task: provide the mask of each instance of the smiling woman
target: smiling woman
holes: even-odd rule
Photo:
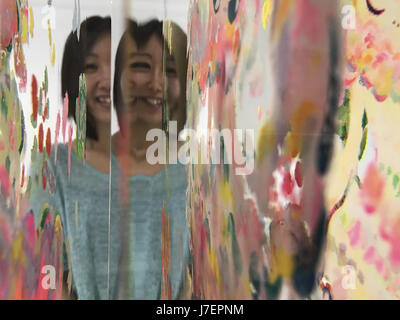
[[[64,263],[64,274],[69,297],[83,299],[105,299],[109,297],[110,252],[108,248],[109,210],[109,199],[103,195],[109,194],[110,132],[111,106],[110,99],[111,18],[95,16],[87,19],[81,23],[79,31],[71,32],[65,44],[61,74],[62,96],[68,98],[68,116],[73,118],[82,134],[77,136],[74,144],[71,140],[71,131],[69,146],[59,145],[56,158],[54,154],[44,160],[46,168],[55,175],[55,187],[52,191],[42,178],[41,158],[33,166],[32,173],[33,181],[40,181],[32,185],[30,204],[38,220],[43,206],[47,205],[50,211],[59,213],[63,228],[66,253]]]
[[[147,157],[147,150],[153,142],[146,139],[149,130],[163,127],[163,119],[177,120],[178,132],[182,129],[186,118],[186,35],[174,22],[153,20],[144,24],[129,21],[126,31],[122,37],[117,50],[114,85],[114,100],[121,130],[112,139],[112,149],[116,156],[120,181],[125,182],[119,190],[123,208],[120,225],[121,253],[121,261],[119,274],[121,297],[140,299],[178,298],[182,296],[188,258],[188,227],[186,219],[186,167],[181,164],[152,164]],[[133,286],[129,288],[127,279],[132,279]]]

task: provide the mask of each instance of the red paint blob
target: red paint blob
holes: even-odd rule
[[[34,121],[38,120],[37,119],[38,111],[38,107],[37,88],[37,81],[35,75],[32,75],[31,89],[32,107],[32,116]]]
[[[43,124],[41,123],[39,127],[38,139],[39,151],[41,154],[43,151],[43,135],[44,137],[43,128]]]
[[[44,122],[47,116],[48,110],[48,102],[46,101],[44,106],[43,115],[43,120]]]
[[[20,187],[22,188],[24,184],[25,167],[23,163],[22,168],[21,182]]]
[[[8,196],[10,195],[10,191],[11,185],[7,170],[6,169],[3,165],[1,168],[0,166],[0,183],[1,191],[4,192],[5,195]]]
[[[295,178],[296,184],[300,187],[302,187],[303,184],[302,177],[303,179],[302,168],[301,162],[298,161],[296,164],[295,173]]]
[[[46,188],[47,183],[47,179],[48,171],[47,162],[45,161],[43,165],[42,172],[42,182],[43,190],[47,189]]]
[[[285,196],[289,196],[292,192],[294,187],[294,182],[289,171],[286,171],[284,175],[282,186],[282,191]]]
[[[49,157],[50,157],[51,153],[51,133],[50,128],[47,129],[46,140],[46,150]]]

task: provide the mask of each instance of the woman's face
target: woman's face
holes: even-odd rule
[[[111,118],[110,87],[111,72],[110,68],[111,64],[111,37],[109,33],[100,37],[94,45],[85,60],[84,69],[86,79],[87,93],[87,105],[88,109],[97,122],[109,122]]]
[[[165,68],[166,72],[165,77],[163,74],[163,53],[162,44],[157,35],[153,35],[145,45],[139,49],[132,37],[127,38],[125,56],[121,78],[121,87],[124,103],[127,107],[127,116],[131,116],[131,120],[142,121],[154,127],[160,127],[162,119],[162,106],[165,101],[164,92],[164,87],[167,83],[168,105],[170,112],[178,107],[181,90],[175,62],[172,56],[167,55]]]

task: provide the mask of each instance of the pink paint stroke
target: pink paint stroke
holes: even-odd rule
[[[60,113],[58,112],[57,116],[55,132],[54,150],[55,150],[55,163],[56,165],[57,158],[58,140],[60,128],[60,124],[61,120]]]

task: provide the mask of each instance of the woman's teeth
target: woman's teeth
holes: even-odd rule
[[[98,102],[103,103],[110,104],[111,101],[109,97],[98,97],[97,100]]]
[[[165,100],[156,98],[138,97],[132,97],[128,99],[128,103],[132,105],[139,101],[143,102],[148,105],[155,109],[157,109],[161,108]]]
[[[144,99],[145,101],[150,104],[156,106],[162,105],[162,101],[163,102],[161,99],[145,98]]]

